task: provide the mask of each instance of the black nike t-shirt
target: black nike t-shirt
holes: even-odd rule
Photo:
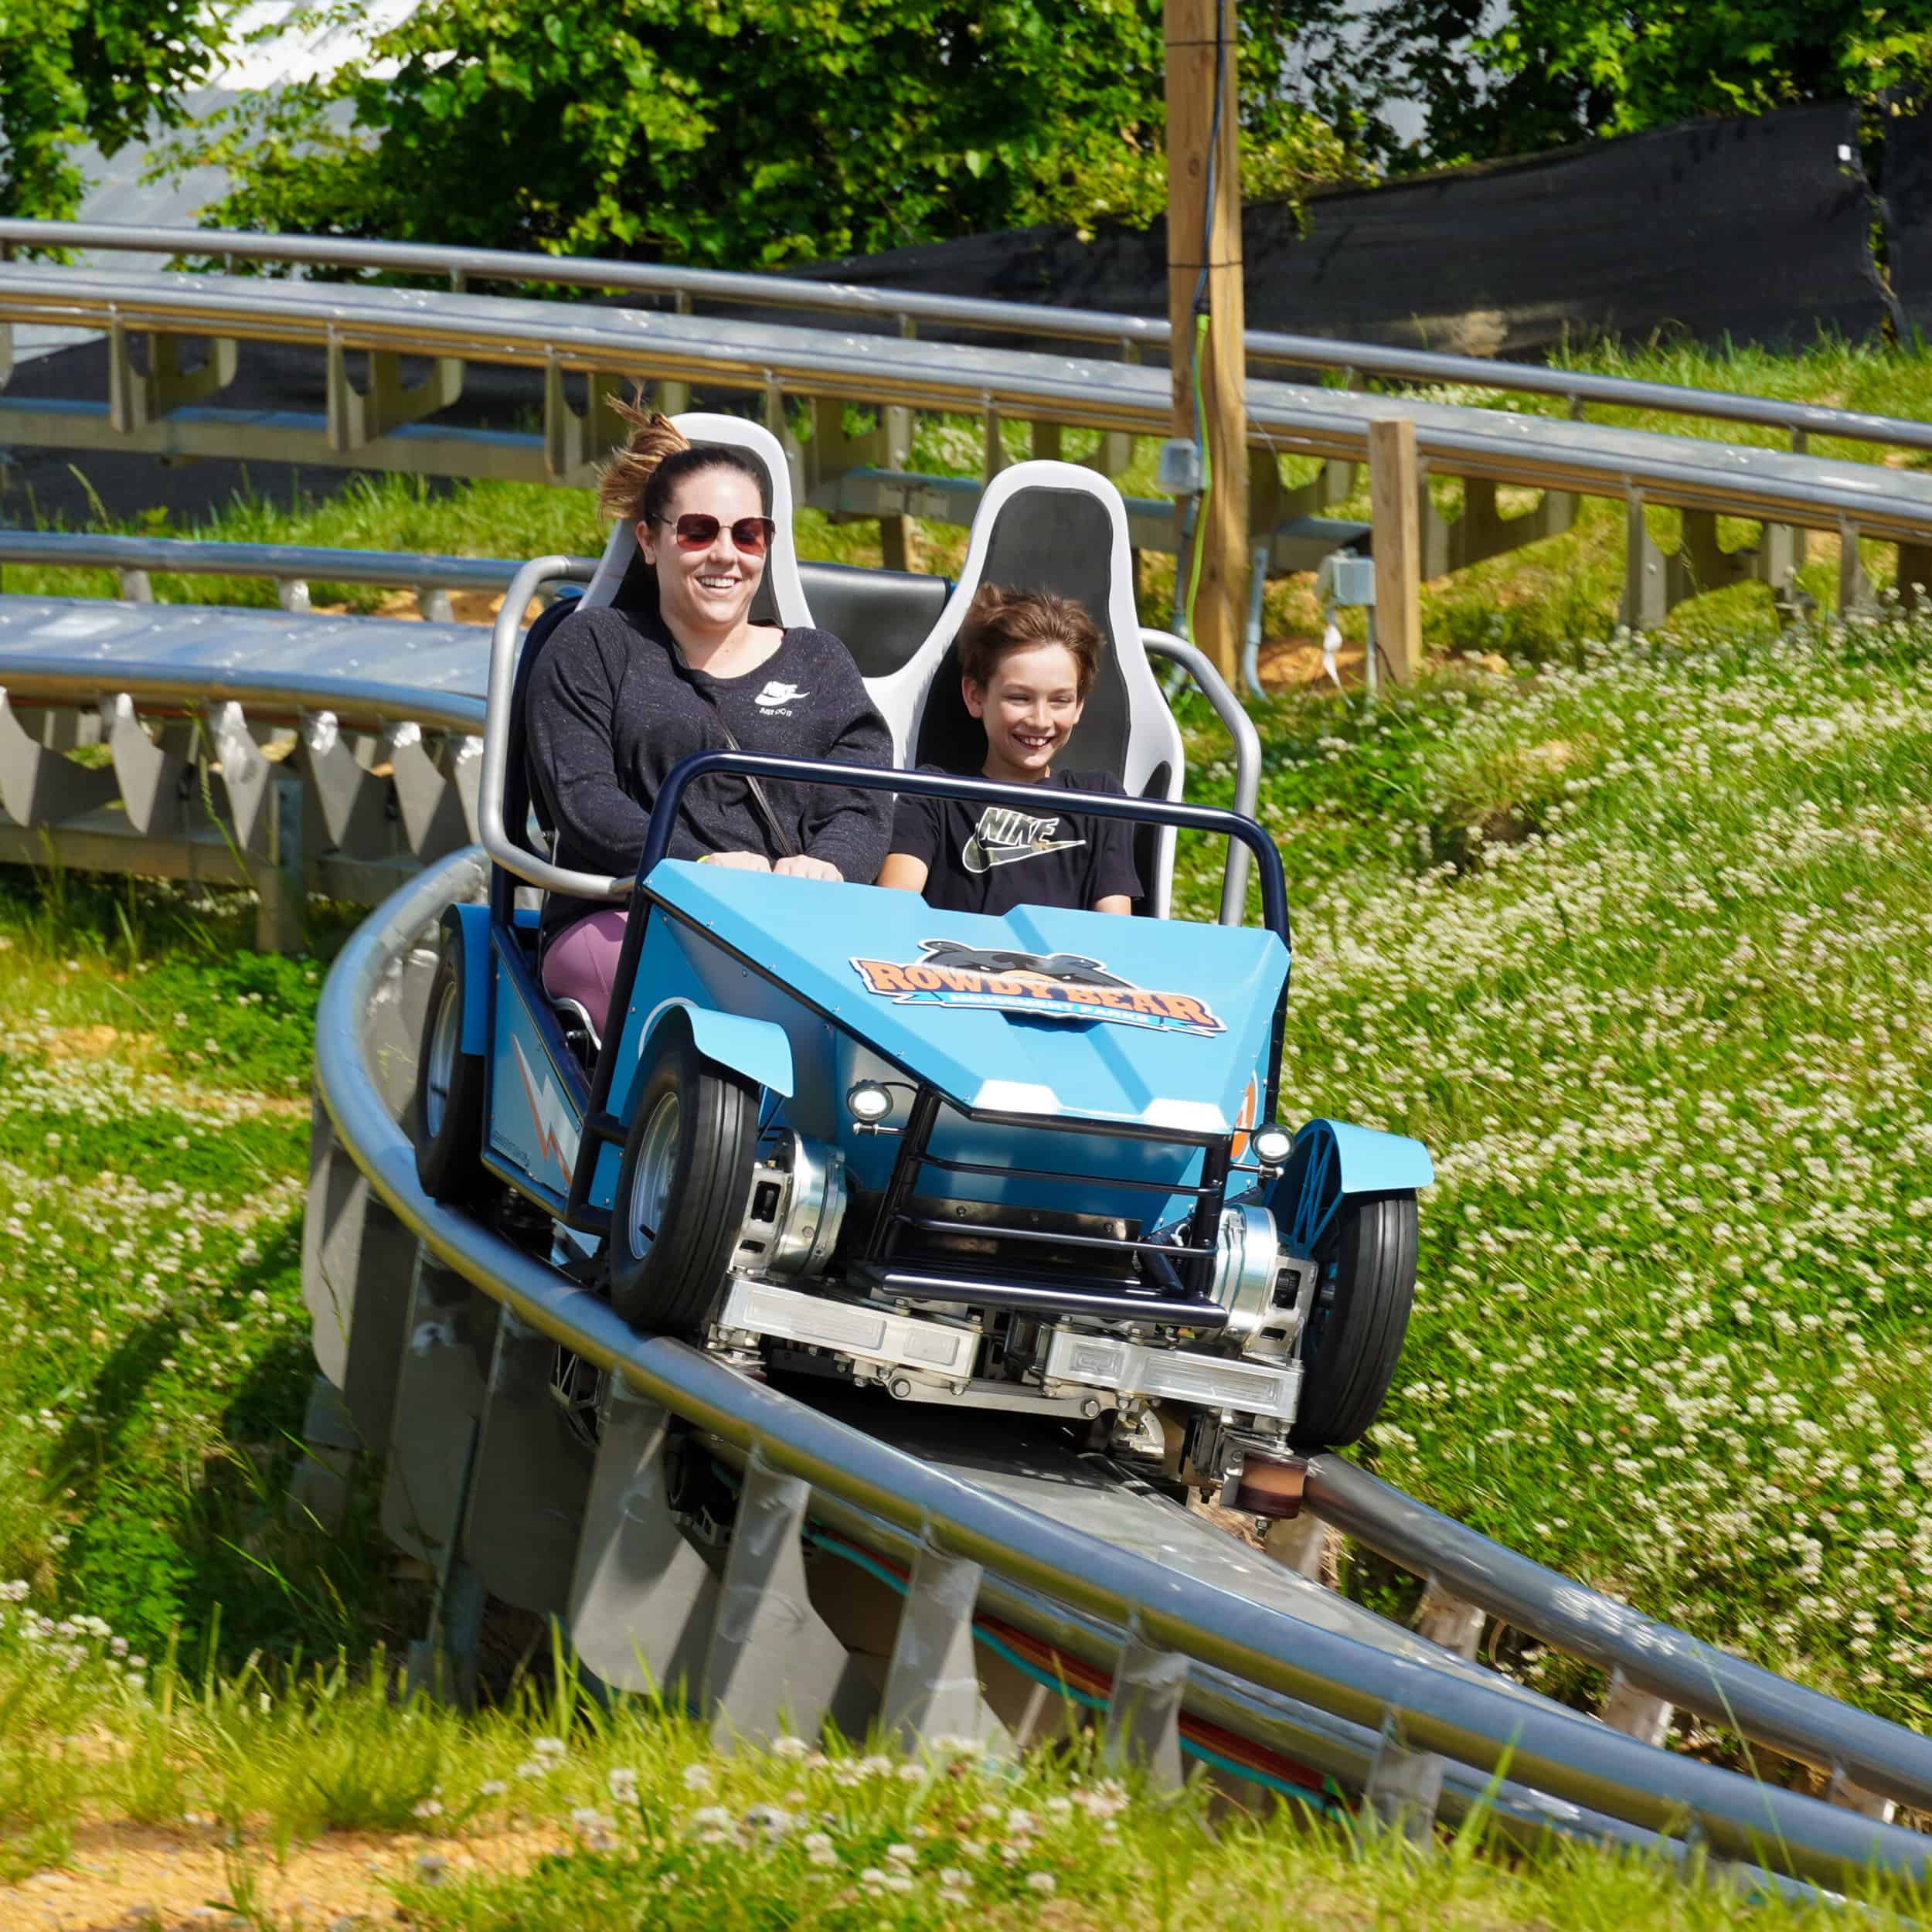
[[[1110,773],[1063,770],[1039,784],[1040,809],[1032,812],[941,798],[904,795],[897,802],[889,849],[923,861],[929,869],[923,896],[934,907],[998,916],[1023,904],[1090,910],[1104,897],[1117,895],[1136,900],[1141,889],[1133,857],[1134,821],[1078,814],[1060,808],[1059,794],[1084,791],[1121,794],[1122,787]]]

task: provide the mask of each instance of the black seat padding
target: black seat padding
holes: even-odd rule
[[[1001,509],[988,540],[980,580],[1009,590],[1043,590],[1082,602],[1101,632],[1104,643],[1094,682],[1064,754],[1056,763],[1069,769],[1106,770],[1123,778],[1130,733],[1130,702],[1111,622],[1111,595],[1114,567],[1114,524],[1103,502],[1083,492],[1034,487],[1014,496]],[[949,645],[929,689],[913,761],[963,774],[978,774],[986,757],[985,729],[967,710],[961,692],[957,640]],[[1154,879],[1157,828],[1144,824],[1135,828],[1134,855],[1144,887]],[[1171,773],[1164,763],[1148,776],[1141,795],[1165,797]]]
[[[937,623],[953,588],[951,580],[941,577],[813,562],[799,566],[804,587],[816,624],[839,638],[853,656],[862,675],[876,679],[898,669],[910,659]]]
[[[801,580],[815,625],[842,639],[864,676],[876,679],[900,667],[913,656],[936,624],[954,586],[946,577],[804,562],[799,566]],[[658,603],[655,570],[634,553],[612,602],[614,607],[634,611],[655,611]],[[748,616],[756,624],[775,624],[779,621],[769,572],[755,592]]]
[[[533,672],[549,639],[566,617],[577,609],[581,594],[573,588],[566,594],[562,594],[529,625],[520,650],[513,680],[505,749],[503,805],[504,831],[512,843],[538,857],[549,856],[536,852],[528,836],[528,820],[533,804],[546,831],[551,831],[529,778],[526,724],[528,689]]]

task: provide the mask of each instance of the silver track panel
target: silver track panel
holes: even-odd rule
[[[208,704],[233,700],[264,716],[290,716],[299,706],[369,721],[406,719],[469,733],[481,730],[489,634],[481,626],[208,606],[156,605],[12,594],[0,596],[0,685],[12,694],[75,701],[92,682],[100,695],[128,692],[145,707],[179,706],[196,713]]]
[[[1273,1560],[1154,1488],[1131,1469],[1105,1456],[1079,1451],[1063,1431],[1015,1427],[1010,1417],[992,1420],[958,1408],[934,1413],[863,1395],[829,1397],[804,1386],[798,1393],[814,1406],[924,1466],[939,1470],[1029,1512],[1231,1595],[1384,1653],[1456,1675],[1553,1710],[1563,1708],[1449,1652]]]

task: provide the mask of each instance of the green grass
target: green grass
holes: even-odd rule
[[[1932,1100],[1924,1010],[1932,968],[1932,624],[1893,617],[1700,649],[1628,643],[1529,676],[1452,669],[1370,710],[1307,696],[1266,709],[1264,815],[1287,859],[1298,938],[1282,1104],[1297,1118],[1329,1111],[1420,1137],[1435,1152],[1439,1181],[1425,1198],[1419,1308],[1400,1373],[1369,1449],[1386,1476],[1491,1536],[1779,1671],[1913,1725],[1931,1719],[1932,1613],[1918,1582],[1932,1569]],[[1575,1672],[1545,1658],[1531,1674],[1555,1688],[1587,1689]]]
[[[163,1661],[138,1670],[105,1624],[50,1618],[11,1603],[0,1608],[0,1886],[53,1863],[111,1875],[114,1828],[131,1828],[220,1868],[211,1903],[263,1932],[379,1923],[338,1914],[309,1860],[345,1832],[391,1897],[390,1917],[447,1932],[631,1932],[629,1928],[818,1928],[1063,1927],[1073,1932],[1145,1922],[1171,1928],[1401,1926],[1693,1932],[1747,1923],[1777,1932],[1837,1923],[1844,1907],[1757,1902],[1693,1859],[1689,1866],[1553,1843],[1528,1857],[1492,1843],[1480,1813],[1423,1859],[1401,1838],[1299,1806],[1243,1812],[1197,1784],[1171,1796],[1117,1778],[1082,1744],[1014,1764],[947,1747],[912,1760],[859,1745],[783,1737],[768,1750],[718,1753],[688,1719],[641,1699],[594,1703],[563,1675],[550,1689],[471,1716],[396,1696],[389,1670],[328,1665],[274,1687],[250,1670],[209,1676]],[[1900,1924],[1915,1900],[1874,1887],[1872,1923]],[[270,1902],[277,1889],[302,1891],[319,1912],[278,1912]]]
[[[380,1604],[384,1570],[367,1570],[366,1550],[291,1518],[286,1501],[310,1365],[298,1262],[308,1128],[308,1069],[322,961],[266,957],[247,950],[249,910],[233,896],[12,874],[0,883],[0,1574],[29,1580],[56,1606],[103,1617],[144,1651],[174,1640],[233,1658],[365,1640],[366,1619]],[[332,940],[345,922],[325,911],[318,929]]]

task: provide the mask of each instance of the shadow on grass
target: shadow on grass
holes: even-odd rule
[[[255,1655],[267,1666],[344,1650],[357,1655],[396,1638],[403,1621],[391,1553],[379,1536],[380,1481],[352,1475],[342,1520],[324,1524],[291,1499],[313,1364],[305,1323],[294,1321],[277,1335],[230,1392],[196,1451],[172,1419],[202,1407],[203,1393],[169,1367],[185,1325],[169,1315],[141,1322],[98,1369],[90,1395],[94,1420],[63,1433],[50,1464],[48,1502],[69,1518],[70,1543],[60,1566],[60,1594],[66,1608],[98,1616],[138,1648],[157,1650],[173,1638],[185,1658],[234,1665]],[[257,1289],[285,1307],[300,1272],[300,1216],[207,1294],[222,1306],[243,1306]]]

